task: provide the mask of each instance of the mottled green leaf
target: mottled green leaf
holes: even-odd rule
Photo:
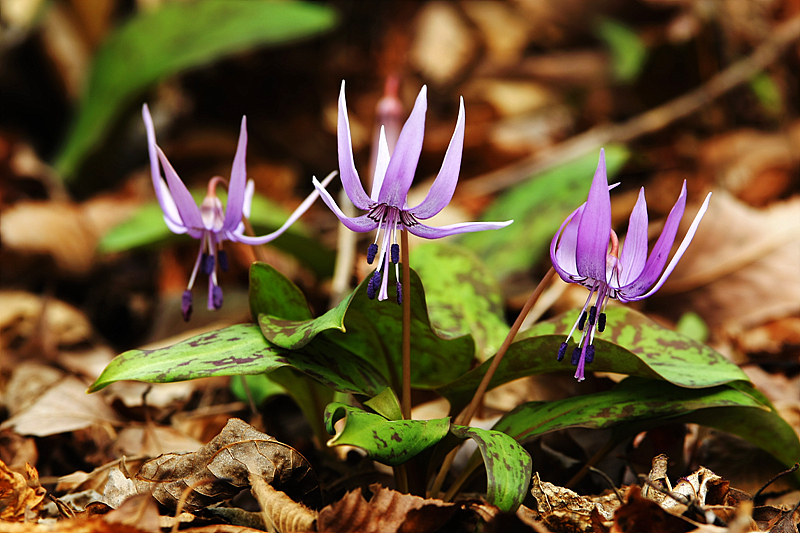
[[[630,82],[635,80],[641,72],[648,54],[647,48],[637,34],[628,26],[616,20],[603,17],[597,25],[597,34],[606,44],[611,52],[613,73],[617,80],[623,82]]]
[[[59,173],[69,180],[74,178],[81,163],[102,140],[125,107],[147,88],[162,79],[182,71],[208,63],[222,56],[258,46],[275,45],[314,35],[330,28],[335,24],[335,14],[330,7],[319,4],[286,0],[199,0],[192,2],[171,2],[162,4],[159,9],[138,14],[108,37],[95,56],[87,86],[82,98],[78,114],[56,163]]]
[[[303,293],[294,283],[268,264],[257,262],[251,265],[249,291],[251,316],[256,317],[260,314],[268,314],[281,317],[288,320],[307,320],[313,317],[307,301]]]
[[[449,418],[429,420],[388,420],[382,416],[374,414],[340,403],[331,403],[325,410],[325,421],[328,432],[336,435],[328,441],[327,446],[350,445],[362,448],[370,458],[387,465],[396,466],[404,463],[418,454],[434,445],[447,435],[450,425]],[[336,431],[334,424],[343,417],[345,421],[340,430]]]
[[[738,367],[710,348],[659,325],[638,312],[622,306],[608,308],[606,330],[595,337],[596,357],[586,368],[587,372],[596,371],[611,372],[665,380],[681,387],[705,388],[748,378]],[[575,310],[535,326],[519,335],[506,354],[490,384],[490,388],[524,376],[560,371],[575,372],[569,361],[569,355],[574,345],[571,343],[563,362],[557,362],[558,348],[573,325],[580,310]],[[467,404],[491,360],[437,391],[449,400],[455,411]]]
[[[133,380],[157,383],[171,382],[208,377],[266,373],[285,366],[291,366],[331,388],[339,391],[370,396],[376,395],[388,385],[375,368],[365,361],[339,360],[331,349],[322,344],[317,347],[300,351],[291,351],[276,346],[266,341],[257,326],[248,324],[234,326],[196,336],[168,347],[149,350],[131,350],[116,357],[106,368],[89,390],[95,392],[114,382],[122,380]]]
[[[503,417],[492,429],[504,432],[522,443],[548,432],[573,427],[602,429],[623,426],[639,428],[641,423],[649,422],[664,423],[669,419],[699,410],[718,407],[755,409],[762,416],[771,410],[751,394],[728,385],[699,389],[687,389],[659,380],[631,377],[624,380],[612,390],[550,402],[530,402],[519,406]]]
[[[366,297],[366,280],[335,308],[312,320],[287,320],[284,316],[259,313],[258,320],[264,335],[270,342],[287,349],[304,349],[324,343],[337,354],[338,359],[353,357],[367,361],[380,368],[386,380],[396,384],[401,371],[401,357],[402,307],[394,301],[394,290],[390,290],[390,299],[382,302]],[[410,296],[411,302],[412,383],[415,387],[428,388],[440,386],[451,381],[466,372],[473,358],[474,344],[469,334],[450,338],[447,332],[440,332],[431,327],[425,300],[425,296],[420,280],[412,269]],[[393,276],[388,285],[393,289],[395,284]]]
[[[450,432],[460,438],[465,439],[470,438],[476,442],[487,471],[487,501],[505,512],[514,512],[523,501],[527,493],[532,474],[533,462],[527,451],[515,440],[502,432],[471,427],[457,426],[453,425]]]
[[[426,288],[425,295],[432,325],[438,332],[447,332],[450,338],[470,333],[475,341],[479,359],[484,360],[499,349],[509,330],[504,317],[504,301],[500,287],[494,276],[473,253],[462,247],[434,242],[415,247],[412,256],[412,263]]]
[[[513,224],[501,230],[470,233],[462,236],[459,242],[476,253],[495,276],[502,279],[515,272],[526,272],[545,255],[556,231],[569,214],[586,201],[590,184],[598,162],[599,147],[584,156],[533,176],[527,181],[514,187],[500,196],[483,214],[481,220],[489,221],[516,220]],[[622,167],[629,157],[629,151],[622,145],[607,145],[605,149],[608,177],[612,178]]]
[[[703,389],[688,389],[658,380],[632,377],[624,380],[612,390],[550,402],[531,402],[519,406],[499,420],[493,429],[504,432],[523,443],[548,432],[573,427],[612,429],[619,435],[631,435],[652,427],[675,422],[696,423],[733,433],[764,449],[788,466],[800,460],[800,442],[794,431],[777,413],[770,403],[750,383],[742,381]]]

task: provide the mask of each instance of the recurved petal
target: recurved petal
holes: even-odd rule
[[[172,197],[161,176],[158,159],[154,125],[147,104],[144,104],[142,110],[143,119],[145,124],[148,144],[148,149],[151,171],[151,176],[157,199],[164,213],[165,219],[168,219],[172,226],[168,225],[173,232],[173,227],[179,227],[183,225]]]
[[[405,206],[406,198],[415,174],[421,152],[424,135],[425,115],[427,107],[426,92],[426,86],[423,86],[417,98],[413,109],[401,132],[389,163],[379,196],[379,202],[401,208]]]
[[[200,210],[198,206],[188,190],[173,168],[161,149],[156,146],[156,150],[162,166],[170,192],[184,225],[189,228],[202,228],[204,227]]]
[[[585,203],[567,217],[552,239],[550,249],[551,262],[555,270],[564,281],[569,282],[573,282],[575,277],[578,276],[576,260],[577,235],[578,229],[585,205]]]
[[[578,273],[582,276],[597,280],[606,281],[606,261],[611,229],[611,211],[609,190],[607,178],[604,150],[601,148],[599,162],[592,183],[578,229],[576,252],[576,263]]]
[[[230,181],[228,187],[228,195],[223,230],[230,231],[236,229],[242,218],[245,199],[245,192],[247,180],[246,173],[246,151],[248,139],[246,125],[246,119],[243,115],[240,130],[240,134],[237,148],[233,162]]]
[[[699,224],[707,210],[710,201],[711,193],[709,193],[703,203],[675,254],[658,281],[650,290],[643,294],[637,295],[634,291],[623,290],[620,300],[625,301],[634,301],[644,299],[650,296],[662,287],[691,242],[698,228]]]
[[[344,91],[345,85],[343,80],[341,87],[338,105],[338,116],[337,135],[339,164],[342,183],[347,195],[355,206],[360,209],[366,210],[370,204],[370,199],[365,192],[355,166],[352,149],[352,141]]]
[[[439,213],[451,200],[458,181],[463,151],[465,123],[464,101],[461,97],[457,123],[440,170],[426,198],[416,207],[409,211],[418,219],[427,219]]]
[[[242,214],[244,217],[249,219],[251,215],[251,210],[254,193],[254,189],[255,185],[253,180],[248,180],[245,188],[244,199],[242,209]]]
[[[500,229],[511,224],[513,220],[502,222],[469,222],[449,225],[436,228],[419,223],[406,227],[411,233],[419,237],[430,239],[435,239],[457,234],[480,231]]]
[[[283,233],[307,211],[314,202],[320,196],[320,192],[328,194],[325,188],[336,175],[335,171],[329,174],[321,184],[314,176],[313,182],[316,189],[296,208],[281,227],[272,233],[263,236],[257,237],[246,236],[241,233],[235,233],[229,232],[227,237],[231,240],[241,242],[250,245],[258,245],[270,242],[278,237]]]
[[[636,279],[642,273],[647,259],[648,243],[648,216],[643,186],[630,216],[627,234],[622,246],[620,257],[621,270],[617,286],[624,286]]]
[[[648,258],[641,274],[635,279],[620,289],[626,296],[635,298],[647,292],[660,276],[667,262],[668,256],[674,242],[681,219],[685,209],[686,199],[686,186],[685,180],[679,197],[668,216],[661,234]]]
[[[312,181],[320,196],[324,202],[334,213],[345,226],[349,229],[356,232],[365,232],[375,230],[379,223],[369,218],[367,214],[357,217],[350,218],[344,214],[328,191],[321,185],[315,177]]]

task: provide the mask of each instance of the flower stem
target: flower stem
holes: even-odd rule
[[[410,346],[411,342],[411,334],[410,329],[411,325],[410,286],[410,273],[408,239],[408,232],[404,230],[399,233],[401,233],[402,263],[402,341],[402,388],[401,411],[404,419],[411,420],[411,350]]]
[[[504,356],[518,332],[524,320],[556,273],[552,266],[542,279],[528,300],[523,307],[500,348],[494,357],[475,393],[471,402],[454,420],[454,425],[468,425],[480,406],[484,395],[492,379]],[[437,498],[447,472],[452,464],[458,450],[458,446],[448,453],[434,481],[430,497]]]
[[[256,258],[260,262],[268,263],[268,258],[264,249],[262,245],[255,245],[250,247],[252,248]],[[256,236],[252,226],[248,218],[244,217],[242,218],[245,228],[245,234],[249,236]]]

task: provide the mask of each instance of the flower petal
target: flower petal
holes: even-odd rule
[[[567,217],[555,234],[551,242],[550,251],[551,261],[554,268],[561,278],[567,282],[574,282],[574,278],[578,276],[576,260],[577,237],[578,229],[585,205],[585,203]]]
[[[254,194],[254,189],[255,185],[253,179],[247,181],[244,194],[244,199],[242,209],[242,215],[246,218],[250,219],[251,212],[252,202]],[[240,224],[243,221],[239,220]]]
[[[648,258],[642,273],[637,278],[620,289],[628,298],[633,297],[635,298],[645,293],[656,281],[661,274],[667,261],[671,249],[685,208],[686,200],[686,186],[685,181],[678,199],[669,214],[661,234]]]
[[[330,196],[325,188],[337,174],[335,170],[329,174],[321,184],[314,176],[313,181],[316,190],[309,194],[306,198],[292,213],[281,227],[272,233],[263,236],[257,237],[246,236],[240,233],[235,233],[229,232],[228,236],[230,240],[244,243],[250,245],[260,245],[270,242],[278,237],[283,233],[296,221],[303,215],[321,194]]]
[[[620,262],[622,269],[616,286],[624,286],[639,277],[644,269],[647,258],[648,244],[648,216],[646,203],[643,186],[630,216],[627,234],[623,243],[620,258]]]
[[[161,176],[156,148],[157,147],[153,122],[147,104],[144,104],[142,110],[143,118],[145,125],[148,143],[148,149],[151,171],[151,175],[157,199],[164,213],[165,221],[168,217],[172,225],[168,224],[171,230],[174,227],[181,227],[183,223],[175,206],[175,202]]]
[[[630,297],[624,293],[620,297],[620,301],[634,301],[644,299],[650,296],[662,287],[691,242],[698,228],[699,224],[707,210],[710,201],[711,193],[709,193],[694,219],[690,227],[672,259],[664,272],[656,284],[647,292],[638,296]],[[667,222],[669,224],[669,217]]]
[[[373,202],[378,202],[378,196],[384,180],[390,159],[390,153],[385,132],[385,128],[381,126],[378,142],[378,151],[376,159],[376,163],[373,175],[373,183],[371,193],[371,198]]]
[[[419,237],[429,239],[433,239],[445,237],[452,235],[471,232],[499,229],[507,226],[511,224],[513,220],[502,222],[469,222],[449,225],[436,228],[419,223],[405,227],[409,232]]]
[[[370,199],[365,192],[355,166],[352,149],[352,144],[349,120],[347,112],[344,88],[345,84],[343,80],[341,87],[338,108],[338,118],[337,133],[339,165],[342,183],[347,195],[355,206],[360,209],[366,210],[370,204]]]
[[[226,231],[232,231],[238,226],[242,219],[246,185],[247,181],[246,172],[246,152],[248,136],[246,126],[246,118],[243,115],[240,130],[240,134],[237,148],[233,162],[230,181],[228,187],[228,195],[224,221],[222,230]]]
[[[578,273],[582,276],[597,280],[606,281],[606,261],[611,229],[611,211],[609,190],[607,181],[606,166],[604,152],[601,148],[599,160],[579,227],[577,237],[576,260]]]
[[[414,177],[421,152],[424,135],[425,115],[427,107],[426,92],[426,86],[423,86],[417,98],[413,109],[401,132],[387,169],[386,176],[379,194],[379,202],[402,209],[404,208],[408,192]]]
[[[173,168],[160,148],[156,146],[156,150],[162,166],[170,192],[173,198],[184,225],[188,228],[193,228],[202,229],[204,227],[200,210],[198,206],[188,190]]]
[[[426,198],[416,207],[409,210],[418,219],[427,219],[439,213],[451,200],[458,180],[461,164],[464,140],[465,120],[464,101],[461,97],[457,123],[440,170]]]

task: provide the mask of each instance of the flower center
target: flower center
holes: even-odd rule
[[[216,194],[216,186],[220,183],[227,185],[227,181],[218,176],[211,179],[208,184],[207,194],[201,203],[200,208],[203,224],[206,230],[217,232],[221,230],[223,226],[225,217],[221,202]]]

